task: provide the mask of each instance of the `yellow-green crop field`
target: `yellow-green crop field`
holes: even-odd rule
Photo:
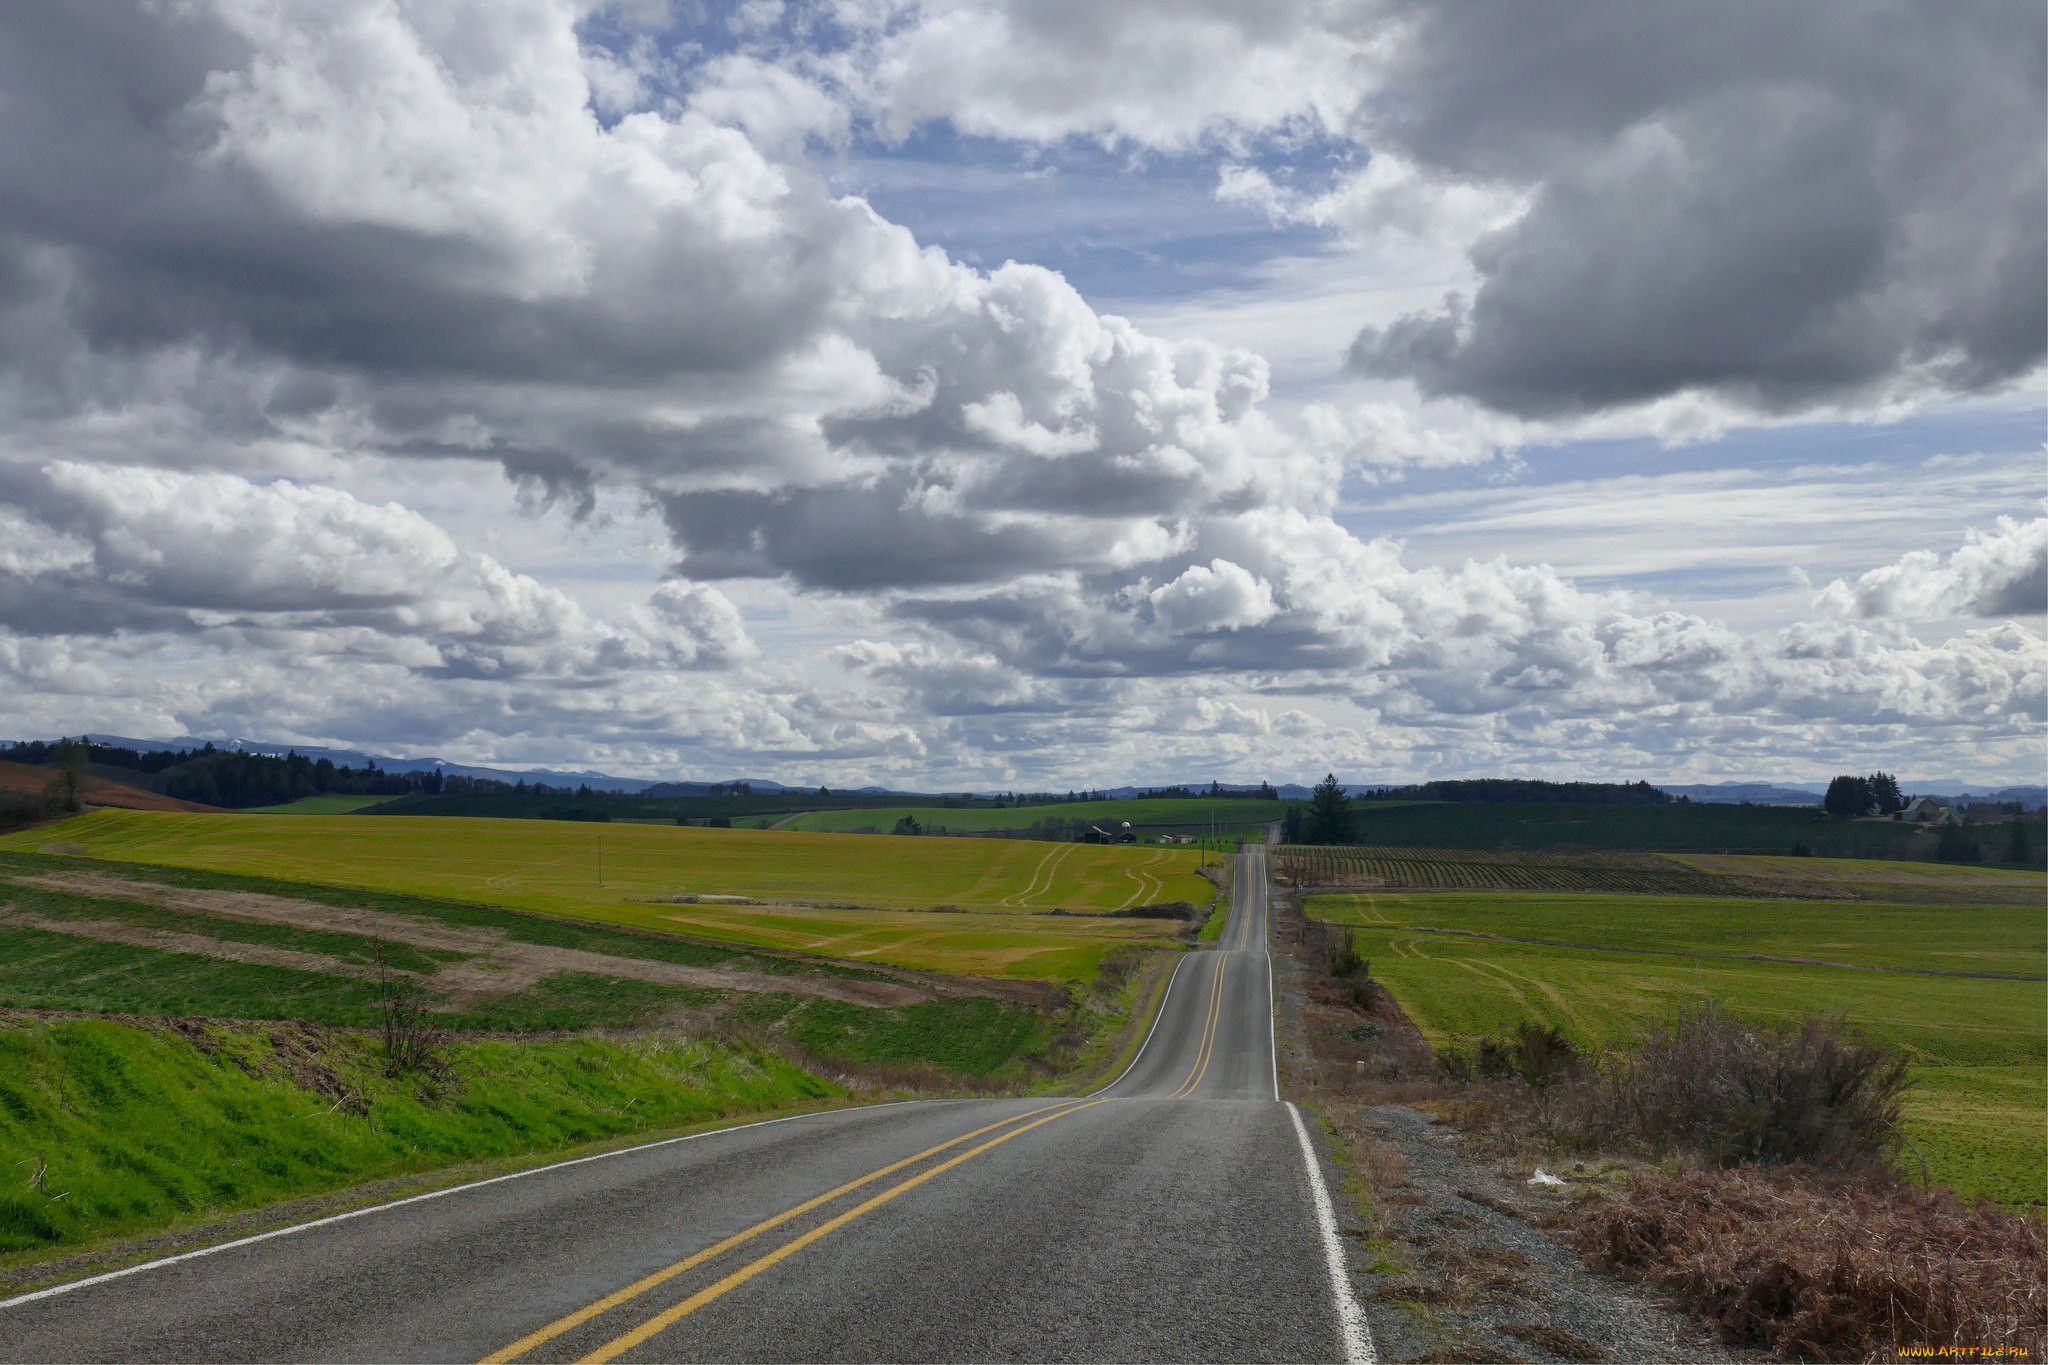
[[[1622,1046],[1691,1005],[1710,1000],[1738,1018],[1785,1023],[1818,1012],[1839,1012],[1864,1035],[1905,1052],[1915,1062],[1908,1135],[1935,1179],[1948,1181],[1964,1196],[2040,1205],[2048,1177],[2048,986],[2042,981],[2048,934],[2039,905],[1887,904],[1692,897],[1444,892],[1318,896],[1308,902],[1311,917],[1356,926],[1359,951],[1412,1020],[1435,1042],[1503,1035],[1527,1018],[1552,1023],[1592,1050]],[[1758,957],[1813,958],[1814,964],[1762,960]]]
[[[1079,981],[1093,976],[1103,954],[1126,943],[1159,947],[1180,923],[1148,919],[1051,918],[1009,913],[942,913],[878,910],[827,910],[769,906],[725,907],[702,905],[620,906],[590,915],[603,922],[756,946],[793,950],[858,961],[874,961],[968,975]]]
[[[1201,857],[1194,850],[997,840],[843,836],[663,826],[456,818],[305,816],[292,819],[104,810],[1,838],[0,847],[26,851],[67,845],[98,858],[440,897],[942,971],[1052,978],[1086,977],[1104,953],[1124,942],[1161,942],[1173,926],[1156,920],[1041,917],[1051,909],[1103,912],[1175,899],[1207,903],[1215,889],[1194,873]],[[936,906],[972,913],[931,915]]]

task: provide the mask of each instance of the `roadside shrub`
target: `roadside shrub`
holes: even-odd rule
[[[1906,1058],[1852,1038],[1838,1016],[1815,1017],[1791,1028],[1748,1028],[1709,1007],[1688,1014],[1647,1039],[1604,1078],[1605,1124],[1651,1148],[1683,1151],[1713,1166],[1807,1164],[1834,1169],[1880,1167],[1900,1138],[1903,1097],[1908,1087]]]
[[[1668,1291],[1739,1342],[1762,1346],[1779,1359],[1852,1361],[1896,1357],[1909,1348],[1953,1358],[2041,1360],[2048,1345],[2048,1256],[2040,1220],[1984,1206],[1968,1209],[1945,1190],[1923,1196],[1895,1183],[1826,1184],[1804,1168],[1768,1173],[1749,1168],[1640,1176],[1623,1197],[1588,1199],[1560,1217],[1568,1238],[1590,1263]]]
[[[1306,924],[1304,943],[1311,961],[1323,972],[1331,977],[1344,978],[1369,974],[1369,962],[1358,953],[1353,930],[1347,926],[1338,926],[1310,919]]]
[[[1439,1067],[1452,1078],[1468,1080],[1517,1079],[1535,1089],[1545,1089],[1584,1070],[1584,1058],[1569,1038],[1553,1025],[1523,1021],[1511,1038],[1485,1038],[1470,1046],[1453,1043],[1440,1048],[1436,1054]]]
[[[1124,988],[1143,965],[1149,955],[1148,950],[1134,945],[1117,947],[1104,954],[1098,965],[1097,987],[1106,994],[1112,994]]]
[[[1584,1059],[1569,1038],[1553,1025],[1525,1022],[1519,1025],[1510,1048],[1510,1060],[1516,1074],[1527,1084],[1540,1089],[1581,1071]]]
[[[1369,963],[1362,963],[1358,975],[1351,980],[1348,991],[1352,1004],[1360,1011],[1371,1015],[1378,1007],[1381,1001],[1388,998],[1383,988],[1369,974]]]

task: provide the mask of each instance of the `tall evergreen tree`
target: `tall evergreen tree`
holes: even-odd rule
[[[1975,862],[1981,858],[1982,852],[1978,841],[1969,836],[1960,825],[1943,826],[1938,837],[1935,856],[1938,861],[1952,863]]]
[[[1348,844],[1354,839],[1354,821],[1347,797],[1334,775],[1328,774],[1314,789],[1304,832],[1304,841],[1313,844]]]
[[[2004,858],[2009,863],[2024,864],[2033,862],[2033,854],[2019,805],[2017,803],[2010,823]]]
[[[1824,808],[1835,817],[1843,819],[1866,815],[1874,804],[1869,779],[1854,775],[1839,775],[1831,781],[1824,798]]]

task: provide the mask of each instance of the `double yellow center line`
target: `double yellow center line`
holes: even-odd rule
[[[972,1131],[882,1167],[751,1226],[549,1324],[484,1358],[483,1365],[508,1363],[538,1347],[759,1236],[891,1174],[1003,1127],[1010,1130],[894,1185],[742,1267],[580,1358],[586,1362],[609,1362],[788,1257],[921,1184],[1023,1133],[1111,1100],[1103,1099],[1082,1102],[1065,1101],[1023,1113]]]
[[[1195,1060],[1186,1079],[1171,1097],[1176,1099],[1189,1097],[1200,1084],[1205,1075],[1213,1055],[1220,1014],[1221,984],[1228,961],[1228,953],[1219,952],[1214,954],[1217,964],[1212,973],[1212,988],[1204,1030]]]

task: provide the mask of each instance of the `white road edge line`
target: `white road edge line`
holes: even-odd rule
[[[1124,1070],[1113,1080],[1096,1091],[1075,1098],[1087,1099],[1106,1093],[1120,1083],[1136,1066],[1148,1047],[1164,1015],[1180,970],[1194,954],[1185,952],[1175,967],[1152,1024],[1139,1050]]]
[[[947,1103],[951,1101],[912,1100],[790,1115],[635,1145],[465,1183],[304,1222],[157,1259],[0,1300],[0,1310],[48,1298],[147,1271],[451,1195],[566,1168],[747,1129],[833,1114],[866,1113],[907,1104]]]
[[[1273,959],[1269,948],[1266,953],[1269,979],[1269,1051],[1274,1101],[1279,1101],[1281,1097],[1278,1083],[1277,1060],[1277,999],[1275,993]]]
[[[1375,1365],[1377,1358],[1368,1324],[1350,1285],[1344,1250],[1339,1235],[1333,1208],[1314,1147],[1297,1107],[1290,1102],[1287,1107],[1297,1135],[1305,1162],[1331,1283],[1334,1305],[1338,1314],[1346,1361],[1351,1365]]]
[[[1277,997],[1271,948],[1272,931],[1269,888],[1262,886],[1262,897],[1266,909],[1262,930],[1262,940],[1267,961],[1269,980],[1269,1051],[1274,1101],[1279,1101],[1281,1097],[1278,1081],[1277,1058]]]

